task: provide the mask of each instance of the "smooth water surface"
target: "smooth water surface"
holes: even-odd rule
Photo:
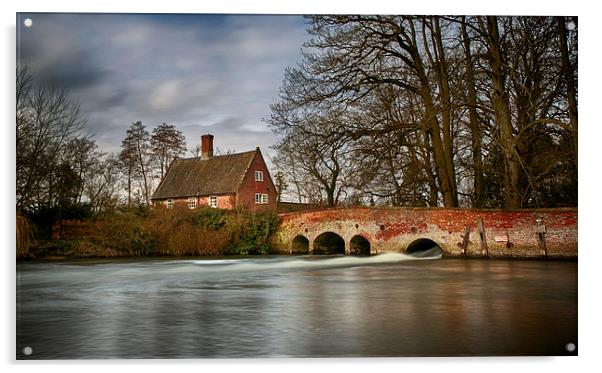
[[[17,359],[270,357],[448,356],[454,355],[575,355],[577,351],[567,352],[566,344],[577,343],[577,262],[561,262],[443,259],[439,260],[417,259],[401,254],[386,254],[370,257],[279,257],[248,259],[192,260],[113,260],[19,263],[17,269]],[[23,353],[25,347],[31,347],[31,356]]]

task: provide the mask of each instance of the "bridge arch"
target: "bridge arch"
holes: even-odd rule
[[[369,240],[361,235],[356,235],[351,238],[350,243],[350,254],[360,256],[369,256],[371,253],[371,246]]]
[[[291,251],[290,249],[291,254],[308,254],[309,252],[309,239],[302,235],[298,235],[292,240],[291,245]]]
[[[345,254],[345,240],[339,235],[333,232],[328,231],[319,235],[314,239],[313,244],[313,254],[324,255],[328,255]]]
[[[419,238],[410,243],[405,250],[405,254],[416,256],[431,256],[442,255],[443,251],[439,244],[429,238]]]

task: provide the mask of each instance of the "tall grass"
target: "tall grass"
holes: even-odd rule
[[[29,220],[18,212],[16,214],[16,254],[17,258],[24,258],[29,256],[30,247],[35,243],[35,232],[34,227],[29,221]]]

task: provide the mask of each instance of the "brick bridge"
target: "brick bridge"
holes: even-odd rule
[[[554,257],[577,258],[577,226],[578,212],[576,208],[505,211],[495,210],[424,208],[384,208],[363,207],[359,208],[340,208],[280,214],[281,223],[270,244],[280,253],[301,254],[328,254],[367,255],[388,252],[400,252],[411,253],[439,247],[445,256],[538,257]]]

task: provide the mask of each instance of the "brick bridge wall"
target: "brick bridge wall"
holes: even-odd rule
[[[549,257],[577,258],[577,226],[578,212],[576,208],[566,209],[549,209],[506,211],[492,210],[424,208],[340,208],[314,211],[280,214],[281,223],[271,242],[272,248],[281,253],[292,253],[292,240],[300,234],[309,240],[309,250],[312,250],[315,239],[324,232],[334,232],[344,239],[346,252],[349,252],[351,238],[359,235],[369,240],[371,254],[386,252],[404,252],[411,243],[419,239],[426,238],[436,242],[442,249],[445,256],[463,256],[462,242],[465,231],[470,226],[469,242],[466,246],[466,256],[483,256],[482,245],[478,229],[478,218],[482,219],[488,253],[492,257],[541,257],[545,252],[538,232],[545,231],[542,238]]]

